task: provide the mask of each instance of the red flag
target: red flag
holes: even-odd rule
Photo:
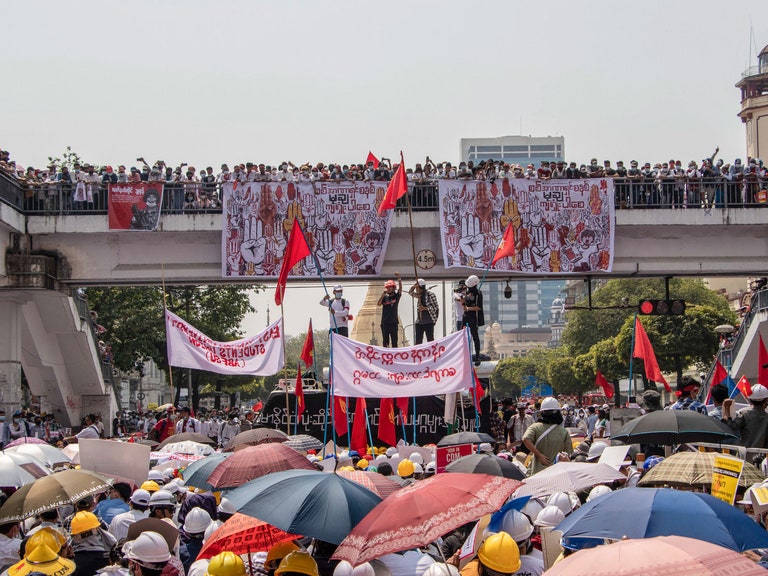
[[[643,326],[638,317],[635,317],[635,341],[632,356],[636,358],[640,358],[644,361],[646,377],[650,380],[663,383],[667,391],[671,391],[671,388],[661,373],[653,348],[645,331]]]
[[[404,423],[406,422],[409,408],[409,398],[407,397],[396,398],[396,404],[399,409],[401,413],[402,422]]]
[[[596,386],[600,386],[603,390],[606,397],[610,399],[614,396],[614,391],[613,387],[607,380],[602,373],[598,370],[596,374],[596,378],[595,382]]]
[[[389,183],[386,192],[378,209],[378,214],[381,215],[387,210],[394,209],[396,205],[397,200],[407,193],[407,180],[405,172],[403,156],[401,151],[401,161],[392,179]]]
[[[736,386],[747,399],[752,393],[752,388],[750,383],[748,379],[743,375],[738,382]]]
[[[314,349],[313,328],[312,324],[312,320],[310,318],[308,332],[304,342],[300,357],[305,364],[308,368],[313,365]]]
[[[379,167],[380,161],[375,157],[371,151],[369,151],[366,161],[366,165],[367,165],[372,162],[374,166],[374,169],[377,169]]]
[[[395,426],[395,417],[394,400],[391,398],[383,398],[380,400],[379,423],[377,437],[382,441],[390,446],[395,446],[397,442]]]
[[[261,401],[259,401],[252,406],[252,411],[254,412],[258,412],[262,410],[263,408],[263,402]]]
[[[290,233],[289,238],[280,271],[275,294],[275,302],[278,306],[282,303],[288,276],[291,269],[303,259],[311,254],[310,249],[296,217],[294,217],[294,221]]]
[[[502,258],[507,257],[513,257],[515,253],[515,248],[514,229],[511,223],[508,223],[505,229],[501,240],[491,263],[492,267],[496,262]]]
[[[303,391],[303,383],[301,371],[300,367],[300,363],[297,362],[297,366],[298,370],[297,375],[297,379],[295,385],[295,393],[297,405],[296,412],[297,410],[297,417],[304,413],[305,409],[305,401]]]
[[[759,335],[758,365],[758,383],[768,387],[768,352],[763,341],[761,333]]]
[[[333,408],[333,417],[334,429],[337,435],[342,436],[348,434],[347,409],[347,403],[345,398],[338,396],[333,396],[334,401]]]
[[[353,423],[353,428],[350,441],[350,450],[356,450],[361,456],[367,453],[367,426],[366,403],[365,398],[357,398]]]
[[[480,400],[483,396],[485,392],[475,370],[473,368],[474,383],[473,396],[475,409],[478,414],[482,413],[480,402]]]

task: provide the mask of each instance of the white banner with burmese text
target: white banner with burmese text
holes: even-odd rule
[[[385,348],[360,343],[334,333],[331,333],[332,361],[332,383],[334,396],[385,398],[428,396],[458,392],[472,387],[474,383],[471,368],[471,357],[466,329],[426,344],[400,348]]]
[[[221,374],[266,376],[277,374],[284,366],[282,318],[268,326],[265,330],[254,336],[229,342],[218,342],[211,339],[178,316],[166,310],[166,325],[168,361],[170,366],[198,369]]]

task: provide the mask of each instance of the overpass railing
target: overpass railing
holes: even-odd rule
[[[646,179],[614,178],[615,190],[615,204],[617,209],[674,209],[691,208],[698,209],[756,207],[768,206],[768,183],[759,178],[731,181],[724,178],[666,179]],[[25,215],[65,215],[106,214],[108,209],[108,186],[94,184],[88,201],[74,201],[75,185],[58,183],[24,183],[0,173],[0,200],[13,206]],[[165,214],[177,214],[220,213],[222,193],[220,183],[165,183],[161,211]],[[415,211],[437,211],[439,206],[437,180],[409,183],[411,207]],[[396,206],[398,210],[406,210],[406,198],[401,198]]]

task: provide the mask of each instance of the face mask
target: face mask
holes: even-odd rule
[[[0,416],[0,422],[5,422],[5,418],[6,420],[5,416]]]

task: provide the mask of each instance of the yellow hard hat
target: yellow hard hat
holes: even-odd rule
[[[414,475],[414,465],[412,461],[407,459],[405,460],[401,460],[398,465],[397,472],[399,476],[404,477],[408,477]]]
[[[156,482],[152,480],[148,480],[143,482],[140,488],[148,492],[152,493],[160,490],[160,485]]]
[[[362,469],[367,469],[369,465],[369,461],[367,459],[363,458],[356,463],[357,468]]]
[[[100,527],[100,522],[96,516],[92,513],[87,511],[80,511],[75,514],[72,520],[70,530],[71,534],[75,535]]]
[[[319,572],[317,564],[310,554],[305,551],[294,551],[289,554],[282,560],[275,573],[277,575],[289,572],[304,574],[308,576],[319,576]]]
[[[271,562],[277,562],[277,563],[290,553],[301,549],[291,540],[285,540],[277,543],[269,549],[266,559],[264,563],[265,567],[269,567]]]
[[[478,557],[481,563],[492,570],[505,574],[512,574],[519,570],[521,563],[519,548],[516,542],[510,535],[505,532],[500,532],[491,535],[485,540],[478,551]]]
[[[243,560],[237,555],[230,551],[224,551],[211,558],[207,569],[206,576],[245,576],[246,572]]]
[[[75,571],[75,564],[72,560],[61,558],[55,551],[44,544],[43,543],[30,552],[28,551],[23,560],[11,566],[8,570],[9,576],[24,576],[33,572],[38,572],[52,576],[66,576]]]
[[[29,538],[26,545],[25,552],[29,553],[40,545],[45,545],[53,551],[58,553],[66,543],[66,539],[64,535],[56,529],[48,527],[44,527],[35,532]]]

